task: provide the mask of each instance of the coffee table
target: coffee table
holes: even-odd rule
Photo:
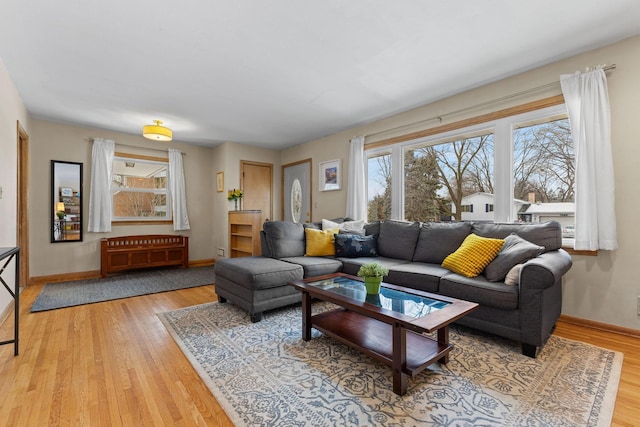
[[[405,395],[407,388],[407,379],[409,375],[413,377],[434,362],[447,363],[453,345],[449,341],[449,324],[477,308],[478,304],[389,284],[383,282],[379,295],[367,295],[362,279],[343,272],[293,281],[288,283],[302,292],[302,339],[311,340],[311,327],[392,367],[394,394]],[[341,307],[311,316],[312,298],[331,302]],[[437,331],[437,340],[421,334]]]

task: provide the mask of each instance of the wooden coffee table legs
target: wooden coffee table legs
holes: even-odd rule
[[[392,360],[393,392],[399,395],[405,395],[407,388],[407,375],[404,371],[406,370],[406,329],[398,323],[394,323],[392,326],[393,344],[392,348],[393,353]]]
[[[449,325],[446,325],[437,330],[437,340],[439,344],[449,345]],[[445,364],[449,362],[449,352],[447,352],[444,356],[437,360],[441,363]]]
[[[311,302],[312,298],[308,292],[302,292],[302,337],[304,341],[309,341],[311,338],[311,330],[312,326],[311,321]]]

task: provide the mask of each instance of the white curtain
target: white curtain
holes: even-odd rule
[[[613,250],[618,247],[616,233],[614,178],[611,143],[610,111],[606,76],[604,70],[600,67],[587,72],[561,76],[561,86],[568,112],[576,159],[575,174],[575,194],[576,208],[575,219],[576,231],[574,248],[580,250]]]
[[[99,138],[95,138],[93,142],[92,151],[92,160],[91,179],[89,197],[89,207],[88,232],[111,232],[112,204],[111,185],[115,142],[112,140],[107,140]]]
[[[367,200],[365,180],[364,136],[359,136],[352,139],[350,143],[349,173],[347,193],[347,201],[346,216],[356,220],[367,220]]]
[[[182,155],[181,151],[173,149],[169,149],[169,192],[171,200],[173,215],[173,228],[175,231],[182,230],[186,230],[190,229],[189,221],[187,211],[186,195]]]

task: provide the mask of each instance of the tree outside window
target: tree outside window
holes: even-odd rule
[[[560,222],[565,228],[564,237],[573,237],[574,211],[575,158],[568,120],[563,106],[557,106],[463,129],[458,132],[432,136],[418,142],[406,142],[389,148],[384,152],[372,152],[368,160],[369,221],[391,218],[393,207],[397,205],[397,212],[404,212],[402,219],[414,221],[479,220],[542,222],[553,220]],[[499,176],[512,177],[513,181],[495,187],[496,163],[502,168]],[[403,156],[402,171],[392,171],[393,158],[398,152]],[[402,179],[402,194],[393,194],[391,182],[396,179]],[[493,132],[497,128],[501,129],[499,137]]]

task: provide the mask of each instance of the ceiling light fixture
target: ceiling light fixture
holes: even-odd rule
[[[163,122],[159,120],[153,120],[156,125],[145,125],[143,128],[143,136],[148,139],[159,141],[172,141],[172,130],[166,127],[161,126]]]

